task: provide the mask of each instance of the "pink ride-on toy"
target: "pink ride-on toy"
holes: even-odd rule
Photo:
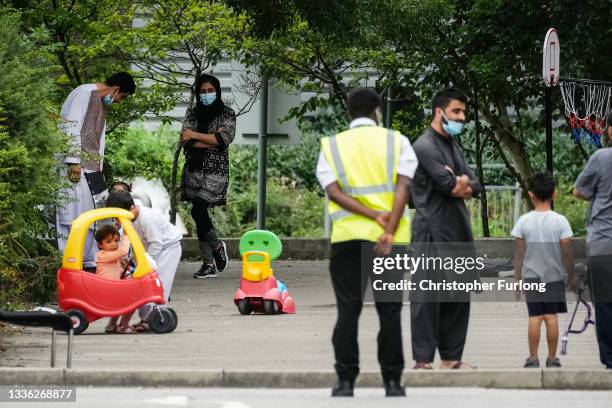
[[[257,313],[274,314],[284,313],[291,314],[295,313],[295,304],[284,283],[274,278],[270,263],[278,258],[282,251],[282,244],[279,238],[273,232],[262,230],[254,230],[244,233],[240,240],[239,248],[243,261],[242,274],[239,287],[234,297],[234,302],[242,315],[247,315],[253,312]]]

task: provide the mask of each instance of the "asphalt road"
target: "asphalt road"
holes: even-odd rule
[[[330,389],[241,389],[229,388],[219,389],[173,388],[77,388],[77,403],[50,403],[46,405],[58,408],[108,408],[111,404],[125,408],[152,408],[175,407],[214,408],[322,408],[326,407],[341,408],[375,408],[418,406],[430,408],[467,408],[495,406],[497,408],[559,408],[568,407],[609,408],[612,392],[528,390],[508,390],[465,388],[414,388],[408,389],[406,398],[385,398],[383,390],[371,388],[356,389],[355,398],[330,398]],[[15,408],[41,407],[45,404],[22,403],[0,403],[0,407]]]

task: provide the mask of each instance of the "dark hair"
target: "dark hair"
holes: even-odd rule
[[[225,107],[222,97],[220,81],[214,76],[207,74],[202,74],[196,82],[194,92],[195,90],[195,96],[196,102],[194,111],[198,124],[198,129],[193,129],[199,132],[208,133],[208,129],[213,120],[223,113]],[[209,83],[213,85],[216,91],[216,99],[210,106],[205,106],[200,99],[200,88],[205,83]]]
[[[116,186],[122,186],[126,188],[128,192],[130,192],[131,194],[132,189],[131,185],[126,182],[118,180],[116,181],[114,181],[111,185],[109,191],[113,191],[114,190]]]
[[[433,99],[432,104],[432,117],[435,113],[436,108],[446,109],[452,100],[457,100],[464,103],[468,103],[468,98],[460,89],[453,87],[448,87],[440,90],[436,93]]]
[[[109,86],[117,86],[120,88],[120,92],[130,94],[134,94],[136,90],[136,86],[133,77],[129,73],[125,72],[120,72],[114,74],[107,79],[106,78],[105,84]]]
[[[529,181],[529,191],[533,193],[536,198],[541,201],[546,201],[551,200],[553,195],[555,191],[555,182],[552,173],[549,171],[541,171],[543,172],[538,172],[532,175]]]
[[[347,97],[347,106],[349,115],[351,119],[371,116],[375,109],[381,107],[381,99],[378,93],[372,88],[359,88],[350,92]]]
[[[106,237],[111,236],[119,235],[119,231],[117,229],[114,225],[109,223],[104,223],[106,224],[102,224],[99,228],[98,227],[95,233],[95,238],[98,243],[101,243]]]
[[[129,210],[134,206],[134,202],[132,196],[127,192],[114,190],[116,191],[111,191],[107,199],[106,203],[106,207],[116,207],[130,211]]]

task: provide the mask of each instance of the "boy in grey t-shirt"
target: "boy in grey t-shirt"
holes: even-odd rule
[[[538,351],[542,321],[546,325],[548,349],[547,367],[562,367],[556,354],[559,332],[557,313],[567,313],[567,306],[565,300],[565,280],[566,270],[573,279],[573,260],[570,237],[574,234],[568,221],[563,215],[551,210],[551,202],[556,196],[554,180],[551,173],[536,173],[530,180],[529,195],[535,210],[521,216],[517,221],[511,233],[516,239],[515,268],[515,281],[522,280],[527,283],[544,282],[546,286],[546,292],[524,291],[529,315],[528,336],[530,355],[523,367],[530,368],[539,368]],[[520,299],[520,291],[517,291],[517,300]]]

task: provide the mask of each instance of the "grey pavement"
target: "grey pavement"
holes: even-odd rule
[[[182,263],[177,274],[171,298],[171,306],[178,312],[179,324],[175,332],[168,334],[104,335],[105,320],[94,322],[83,335],[75,336],[73,368],[83,370],[204,370],[230,372],[333,372],[331,335],[336,316],[333,292],[328,272],[328,261],[279,261],[274,264],[275,275],[285,281],[297,305],[297,314],[275,316],[257,315],[241,316],[233,303],[233,295],[239,284],[240,262],[232,261],[229,268],[216,279],[193,279],[192,275],[200,265],[196,263]],[[523,302],[473,302],[464,360],[486,370],[520,369],[527,354],[527,311]],[[9,336],[1,336],[0,367],[49,367],[50,336],[48,329],[17,329]],[[594,327],[590,327],[586,333],[571,336],[568,355],[561,358],[565,370],[600,370]],[[373,304],[366,304],[361,317],[359,336],[362,372],[379,372],[376,357],[377,318]],[[403,333],[407,368],[412,366],[411,358],[409,304],[403,310]],[[58,338],[58,360],[61,365],[66,342],[63,335]],[[544,360],[546,351],[543,331],[540,357]],[[560,315],[560,326],[564,328],[567,315]]]

